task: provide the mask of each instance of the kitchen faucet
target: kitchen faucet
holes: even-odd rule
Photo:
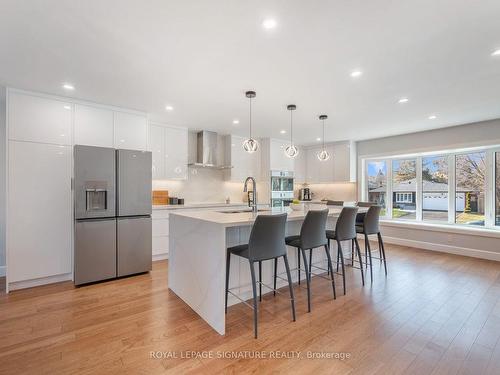
[[[249,200],[248,205],[249,203],[249,207],[252,207],[252,212],[256,213],[258,212],[257,203],[257,197],[256,182],[254,178],[252,177],[247,177],[244,183],[244,190],[242,191],[246,192],[248,191],[247,187],[249,179],[251,181],[252,181],[253,194],[252,201]]]

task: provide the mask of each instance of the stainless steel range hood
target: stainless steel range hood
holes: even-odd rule
[[[196,167],[206,168],[221,169],[229,169],[233,167],[231,166],[223,165],[222,161],[217,160],[218,136],[216,132],[206,131],[201,131],[197,133],[197,157],[195,163],[190,163],[189,166]]]

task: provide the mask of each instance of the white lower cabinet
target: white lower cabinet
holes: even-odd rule
[[[71,184],[72,170],[72,147],[26,142],[9,141],[9,159],[8,176],[9,180],[7,245],[8,249],[8,282],[11,283],[72,273],[72,225],[73,221]]]
[[[169,250],[169,239],[168,235],[169,231],[169,210],[153,210],[152,215],[152,249],[153,261],[167,258]]]

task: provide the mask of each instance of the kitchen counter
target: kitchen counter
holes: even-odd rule
[[[153,205],[152,208],[154,210],[176,210],[185,209],[208,208],[216,208],[220,207],[222,208],[226,207],[229,208],[234,207],[247,206],[247,203],[242,202],[240,203],[223,203],[225,202],[217,203],[218,202],[203,203],[193,203],[181,205]]]
[[[226,213],[215,210],[177,210],[169,214],[169,259],[168,282],[169,288],[185,302],[213,328],[223,336],[225,332],[225,296],[226,248],[248,242],[253,223],[258,214],[270,215],[284,211],[267,209],[256,214],[251,212]],[[230,288],[244,300],[251,298],[250,268],[247,260],[236,256],[231,256]],[[284,210],[288,213],[286,235],[298,234],[307,211],[293,211],[289,208]],[[273,261],[264,261],[262,265],[262,282],[268,285],[273,285]],[[323,249],[313,250],[313,263],[326,269],[326,254]],[[334,228],[342,207],[331,207],[329,211],[327,228]],[[296,267],[297,251],[293,248],[288,248],[290,265],[292,269]],[[228,305],[239,303],[238,299],[230,295]],[[284,272],[284,265],[281,259],[278,263],[278,273]],[[298,281],[297,272],[292,272],[292,280]],[[278,288],[285,285],[284,281],[278,279]],[[314,209],[327,207],[324,205],[315,205]],[[305,273],[301,272],[301,278],[305,280]]]

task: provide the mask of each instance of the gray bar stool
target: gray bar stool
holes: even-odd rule
[[[311,294],[310,290],[311,274],[311,266],[308,266],[305,250],[311,251],[316,248],[323,247],[326,253],[328,261],[328,271],[332,270],[330,273],[334,299],[336,298],[335,282],[333,272],[331,257],[325,231],[329,210],[328,208],[323,210],[312,210],[308,211],[301,227],[300,235],[288,236],[285,241],[288,246],[297,248],[298,252],[298,257],[299,261],[301,253],[304,263],[304,269],[306,276],[308,303],[308,312],[311,312]],[[298,269],[299,281],[300,279],[300,263],[298,263]],[[315,274],[315,276],[319,276],[326,279],[330,279],[321,275]],[[276,271],[275,273],[275,284],[276,282]],[[319,267],[314,266],[315,268],[320,269]]]
[[[387,271],[385,251],[383,242],[382,237],[380,232],[379,223],[380,212],[382,207],[377,205],[372,205],[368,210],[364,216],[363,220],[360,224],[356,223],[356,232],[364,235],[365,245],[365,261],[367,269],[368,267],[368,260],[369,258],[371,280],[373,283],[372,252],[369,241],[369,235],[377,235],[378,242],[379,246],[379,258],[374,258],[380,260],[384,265],[385,275],[387,275]]]
[[[337,243],[337,258],[336,267],[338,272],[339,261],[340,262],[342,270],[343,287],[344,295],[346,294],[345,266],[341,241],[351,240],[352,252],[354,253],[354,244],[356,246],[360,267],[363,286],[364,284],[364,275],[361,254],[356,232],[355,222],[358,209],[357,207],[343,207],[336,224],[335,230],[326,230],[326,236],[330,244],[330,240],[335,240]],[[354,266],[354,255],[352,258],[352,267],[358,268]]]
[[[254,328],[254,332],[255,338],[257,338],[258,326],[257,313],[258,315],[257,302],[257,295],[254,263],[259,263],[259,286],[264,286],[274,291],[277,291],[261,282],[261,261],[274,259],[276,263],[278,258],[283,257],[287,275],[291,304],[293,321],[296,321],[294,298],[290,270],[287,256],[285,240],[287,213],[274,215],[259,215],[257,216],[251,231],[248,244],[235,246],[227,248],[226,273],[226,285],[225,308],[227,314],[228,292],[241,300],[236,294],[232,293],[229,287],[230,263],[231,254],[239,256],[248,259],[250,266],[253,294]],[[248,305],[246,301],[241,301]]]

